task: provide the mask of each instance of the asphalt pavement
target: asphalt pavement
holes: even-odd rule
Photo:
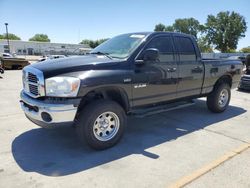
[[[230,106],[224,113],[218,114],[211,113],[206,107],[205,98],[195,100],[196,105],[143,118],[130,117],[125,135],[119,144],[110,149],[102,151],[96,151],[89,148],[85,145],[81,145],[75,134],[75,129],[70,127],[50,130],[39,128],[25,117],[19,105],[19,94],[22,87],[21,76],[21,71],[6,71],[0,80],[0,168],[0,187],[82,187],[123,188],[127,187],[134,188],[146,187],[150,188],[177,187],[250,187],[250,165],[249,161],[250,155],[250,93],[233,90]]]

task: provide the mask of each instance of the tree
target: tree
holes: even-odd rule
[[[164,24],[160,23],[156,25],[154,31],[167,31],[176,32],[180,32],[192,35],[196,37],[197,38],[198,33],[202,31],[203,31],[204,27],[199,23],[199,21],[193,18],[185,18],[183,19],[176,19],[173,25],[165,26]]]
[[[188,34],[195,36],[195,38],[197,38],[197,34],[201,31],[202,26],[200,25],[199,21],[193,18],[185,18],[183,19],[176,19],[174,25],[173,23],[173,28],[175,32],[180,32]]]
[[[154,32],[155,31],[165,31],[165,25],[161,23],[160,23],[156,25],[155,26]]]
[[[212,15],[208,15],[207,21],[205,25],[206,25],[206,31],[208,42],[209,44],[213,44],[217,50],[221,51],[222,52],[229,52],[236,49],[237,47],[238,42],[240,38],[245,37],[245,33],[247,29],[245,18],[239,14],[234,12],[231,12],[231,14],[228,10],[227,12],[221,12],[216,15],[216,16]]]
[[[165,31],[172,32],[174,32],[175,31],[173,26],[169,25],[170,26],[165,26]]]
[[[50,40],[46,34],[35,34],[31,39],[30,37],[29,41],[33,41],[46,42],[50,42]]]
[[[21,40],[21,38],[12,33],[8,33],[8,36],[9,40]],[[7,39],[7,34],[5,33],[2,35],[0,35],[0,39]]]
[[[208,42],[206,38],[206,37],[203,36],[203,37],[198,38],[197,42],[200,50],[202,53],[211,53],[213,52],[213,48],[212,47]]]
[[[92,48],[91,46],[94,46],[95,45],[93,40],[85,39],[81,41],[80,44],[86,44],[87,45]]]
[[[245,47],[240,50],[240,52],[246,53],[250,53],[250,45],[249,47]]]
[[[104,38],[106,39],[92,40],[87,39],[81,40],[83,41],[79,43],[82,44],[86,44],[90,46],[88,47],[94,48],[98,46],[102,43],[108,40],[108,38]]]

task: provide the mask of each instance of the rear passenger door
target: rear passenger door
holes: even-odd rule
[[[178,57],[178,80],[179,80],[177,88],[177,97],[179,98],[183,97],[196,95],[200,94],[202,86],[203,80],[204,68],[200,57],[197,57],[197,56],[194,44],[190,37],[180,36],[175,36],[174,38],[175,46],[177,51]]]

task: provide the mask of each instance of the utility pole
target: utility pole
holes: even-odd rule
[[[10,52],[10,46],[9,42],[8,29],[8,23],[5,23],[6,29],[6,34],[8,46],[9,54]]]

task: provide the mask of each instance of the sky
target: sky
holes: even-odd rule
[[[0,34],[5,33],[5,22],[9,23],[9,32],[17,35],[26,41],[37,33],[43,33],[48,35],[52,42],[65,43],[78,43],[83,39],[93,39],[110,38],[116,35],[129,32],[153,31],[156,24],[161,23],[168,25],[173,24],[174,20],[180,18],[187,18],[192,17],[196,19],[204,25],[209,14],[215,15],[221,11],[234,11],[241,14],[246,19],[248,28],[245,38],[239,39],[238,50],[243,47],[250,46],[250,0],[194,0],[190,1],[184,0],[111,0],[91,0],[86,1],[82,0],[0,0]]]

